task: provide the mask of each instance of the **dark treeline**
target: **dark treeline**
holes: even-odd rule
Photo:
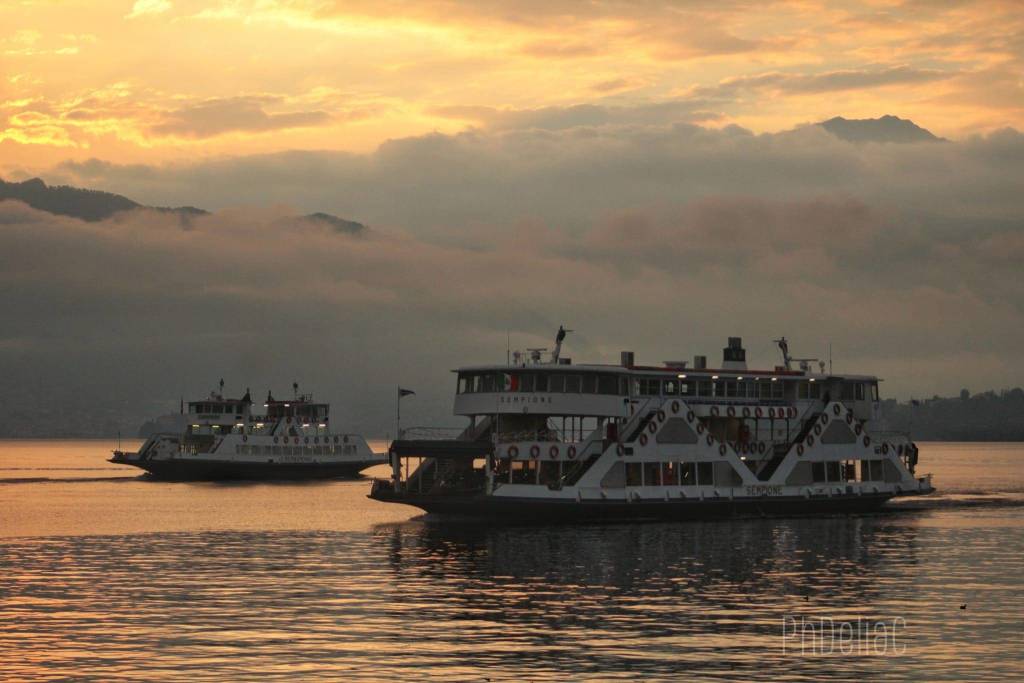
[[[937,397],[906,403],[898,403],[894,400],[884,401],[883,410],[891,429],[910,433],[913,439],[924,441],[1024,441],[1024,391],[1020,387],[999,392],[992,391],[971,395],[965,388],[958,397],[948,398]]]

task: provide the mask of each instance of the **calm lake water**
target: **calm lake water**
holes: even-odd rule
[[[368,480],[294,484],[159,483],[139,478],[134,469],[105,463],[111,443],[90,441],[0,441],[0,680],[86,679],[103,680],[437,679],[474,681],[615,679],[794,680],[1015,680],[1024,668],[1024,444],[922,444],[920,473],[933,472],[939,495],[892,505],[889,513],[849,517],[538,527],[500,527],[426,520],[416,510],[367,500]]]

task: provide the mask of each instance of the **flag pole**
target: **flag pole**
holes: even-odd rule
[[[401,387],[396,385],[396,440],[400,438],[400,413],[401,391]]]

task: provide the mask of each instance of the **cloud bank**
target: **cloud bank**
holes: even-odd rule
[[[515,347],[544,346],[560,322],[580,331],[569,340],[576,360],[615,362],[619,349],[633,349],[642,363],[718,353],[727,335],[742,335],[757,366],[775,365],[771,338],[786,333],[800,354],[823,356],[831,342],[837,371],[874,372],[888,378],[884,393],[902,397],[1024,384],[1016,356],[1024,338],[1024,283],[1018,275],[1024,252],[1024,136],[1012,129],[955,143],[881,144],[844,142],[815,125],[769,136],[682,123],[655,125],[623,115],[562,126],[579,113],[568,111],[559,126],[541,125],[552,111],[521,124],[392,141],[370,155],[302,152],[201,162],[186,166],[123,166],[97,161],[65,164],[45,179],[119,191],[151,205],[192,203],[219,211],[183,226],[171,218],[142,211],[91,224],[41,213],[14,202],[0,203],[0,314],[8,322],[0,338],[0,371],[19,389],[75,394],[66,400],[102,395],[168,404],[211,387],[219,377],[260,390],[299,383],[334,402],[354,427],[380,435],[391,428],[393,386],[400,382],[419,392],[408,419],[432,423],[447,416],[454,379],[445,370],[461,364],[504,360],[507,334]],[[371,225],[367,235],[357,239],[292,216],[319,209]]]

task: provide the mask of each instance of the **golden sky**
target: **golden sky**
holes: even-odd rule
[[[63,161],[97,158],[119,163],[161,163],[297,149],[369,151],[391,138],[521,124],[539,109],[550,115],[584,105],[605,116],[622,108],[648,107],[651,114],[718,127],[734,123],[757,132],[776,131],[838,115],[854,118],[896,114],[950,139],[1024,123],[1024,6],[1018,1],[906,1],[817,2],[813,0],[650,2],[391,0],[336,2],[324,0],[0,0],[0,168],[43,169]]]

